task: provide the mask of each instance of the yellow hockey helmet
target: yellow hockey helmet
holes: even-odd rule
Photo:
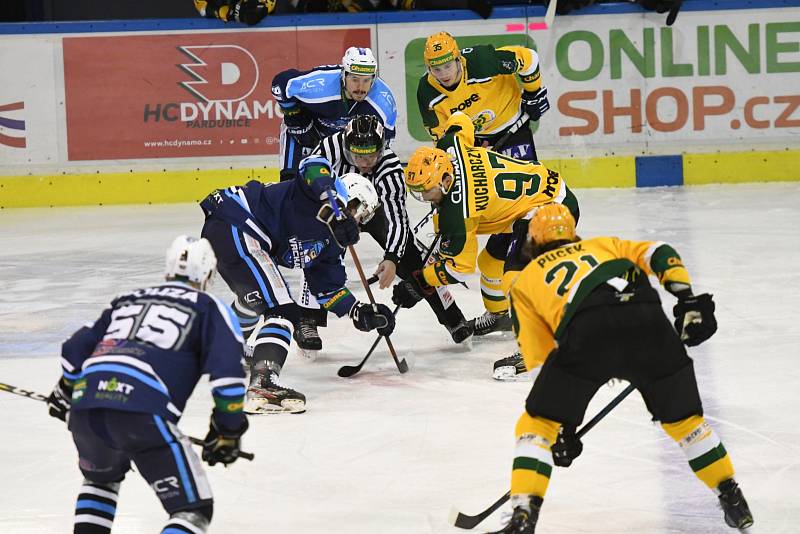
[[[453,166],[446,152],[440,149],[427,146],[424,146],[417,149],[411,156],[405,171],[405,181],[408,187],[412,192],[421,193],[434,187],[440,185],[445,174],[453,175]]]
[[[538,208],[529,223],[528,230],[529,235],[535,244],[539,245],[543,245],[550,242],[563,240],[572,241],[576,239],[576,225],[575,220],[568,208],[561,204],[555,203],[548,203]]]
[[[456,59],[461,55],[457,44],[454,38],[448,32],[439,32],[428,37],[426,41],[423,55],[425,63],[428,68],[440,65]]]

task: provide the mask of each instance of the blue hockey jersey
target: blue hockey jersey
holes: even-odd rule
[[[242,411],[246,384],[243,366],[243,337],[237,320],[231,309],[216,297],[180,282],[168,282],[160,285],[128,292],[116,297],[93,325],[82,327],[63,344],[61,361],[64,377],[73,385],[72,410],[102,408],[155,414],[175,423],[179,420],[189,397],[203,374],[208,374],[215,404],[214,417],[220,427],[231,429],[241,428],[245,417]]]
[[[385,129],[386,140],[394,139],[397,116],[396,101],[390,88],[380,78],[376,78],[365,99],[360,102],[355,102],[344,97],[341,66],[321,66],[309,71],[301,71],[290,69],[279,73],[273,80],[272,93],[284,113],[284,119],[289,127],[290,116],[299,125],[312,122],[321,138],[343,130],[350,118],[357,115],[373,115],[379,117]]]
[[[341,317],[349,312],[356,299],[345,286],[346,274],[343,258],[343,249],[338,246],[326,224],[316,218],[322,204],[318,190],[312,190],[299,175],[292,180],[278,183],[267,184],[254,180],[242,186],[236,186],[217,191],[200,203],[207,217],[216,217],[237,227],[259,241],[263,249],[282,267],[303,269],[309,289],[323,308]],[[339,179],[331,177],[330,182],[338,197],[346,204],[347,192]]]

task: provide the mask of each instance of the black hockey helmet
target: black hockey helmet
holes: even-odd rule
[[[368,171],[372,169],[380,158],[384,147],[384,128],[377,116],[371,115],[357,115],[348,122],[344,131],[345,156],[349,163],[358,167],[363,171]]]

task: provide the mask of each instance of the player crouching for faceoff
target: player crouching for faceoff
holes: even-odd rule
[[[360,176],[347,188],[351,198],[357,194],[361,200],[372,207],[369,216],[362,219],[359,224],[361,231],[371,235],[385,252],[375,272],[380,289],[390,288],[397,275],[403,280],[411,278],[413,272],[423,268],[426,254],[415,242],[414,235],[409,223],[406,201],[407,196],[403,168],[399,158],[387,143],[385,137],[385,130],[377,117],[369,115],[358,115],[350,120],[344,130],[323,139],[312,153],[330,159],[333,169],[346,181],[347,176]],[[472,329],[447,288],[441,287],[424,298],[441,325],[445,327],[455,343],[462,343],[468,340],[472,334]],[[321,340],[315,328],[312,332],[321,348]],[[296,340],[300,346],[302,339],[309,340],[308,335]],[[300,328],[305,328],[301,318]]]
[[[436,148],[421,147],[412,154],[406,168],[406,185],[416,199],[434,204],[438,215],[437,229],[441,234],[440,259],[394,287],[393,301],[404,307],[410,307],[439,286],[462,282],[477,266],[481,273],[480,286],[486,312],[471,321],[476,337],[494,332],[511,330],[511,319],[508,314],[509,305],[506,295],[512,276],[507,274],[512,249],[526,231],[528,220],[536,207],[551,202],[566,204],[575,217],[579,217],[578,201],[560,175],[538,162],[518,160],[484,148],[474,146],[474,125],[464,113],[456,112],[446,121],[444,134],[437,143]],[[478,253],[478,235],[493,234],[482,251]]]
[[[533,534],[554,464],[568,466],[583,450],[573,431],[582,422],[587,405],[598,389],[612,377],[627,380],[639,390],[651,415],[680,446],[696,476],[718,495],[726,523],[733,528],[746,528],[753,524],[752,514],[734,478],[733,466],[723,444],[704,418],[692,362],[683,345],[694,346],[708,339],[717,329],[711,294],[693,295],[689,275],[675,249],[662,242],[628,241],[609,236],[583,240],[576,235],[574,218],[562,205],[550,204],[539,209],[528,224],[533,258],[513,283],[510,290],[511,312],[519,346],[529,369],[543,363],[516,427],[516,449],[511,478],[511,499],[514,510],[509,524],[497,533]],[[675,317],[675,330],[664,314],[657,291],[651,286],[647,275],[656,275],[666,290],[679,299],[673,310]],[[570,435],[558,437],[560,428],[571,429]]]
[[[111,532],[121,483],[133,463],[155,492],[170,517],[162,532],[205,533],[213,514],[213,499],[208,480],[189,441],[176,427],[186,403],[202,374],[209,374],[214,404],[209,431],[204,441],[202,457],[209,465],[234,463],[239,455],[241,437],[249,426],[242,410],[246,376],[242,367],[243,337],[230,307],[204,291],[215,271],[216,259],[208,240],[178,236],[166,254],[165,284],[128,292],[116,297],[93,325],[80,328],[62,345],[62,377],[48,399],[49,415],[67,421],[79,455],[79,466],[84,478],[76,504],[74,528],[75,534],[99,534]]]
[[[326,312],[351,318],[355,327],[362,331],[377,330],[381,335],[389,336],[394,328],[394,316],[386,305],[359,303],[346,286],[346,273],[342,259],[343,249],[359,240],[358,224],[347,210],[347,194],[341,181],[335,177],[327,158],[309,157],[301,161],[298,174],[293,180],[267,185],[253,179],[245,185],[214,191],[200,203],[206,217],[202,233],[210,242],[219,260],[219,273],[236,296],[233,307],[252,352],[250,384],[246,394],[245,412],[250,413],[301,413],[307,408],[305,395],[280,384],[278,378],[286,360],[299,310],[278,267],[302,269],[311,293]]]

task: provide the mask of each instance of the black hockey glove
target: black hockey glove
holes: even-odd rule
[[[575,427],[563,425],[559,431],[556,442],[551,448],[554,465],[562,467],[569,467],[573,461],[582,453],[583,445],[581,441],[577,436],[575,432]]]
[[[675,317],[675,328],[683,342],[688,346],[695,346],[700,344],[711,337],[717,331],[717,323],[714,315],[715,307],[711,294],[692,295],[686,294],[678,295],[679,300],[672,310]]]
[[[416,270],[411,273],[411,278],[400,282],[394,286],[392,298],[393,303],[404,308],[411,308],[418,302],[427,296],[433,293],[435,289],[426,282],[420,270]]]
[[[395,318],[388,306],[381,304],[357,303],[350,309],[349,316],[352,320],[355,327],[359,330],[366,332],[376,329],[381,336],[389,336],[393,332],[395,325]]]
[[[547,89],[543,85],[538,91],[534,92],[523,91],[522,96],[522,102],[523,108],[528,114],[531,120],[538,121],[543,114],[549,110],[550,106],[547,96]]]
[[[265,16],[275,10],[276,0],[240,0],[231,4],[227,17],[227,21],[234,21],[250,25],[258,24]]]
[[[358,242],[360,238],[360,232],[358,224],[350,214],[345,211],[338,199],[336,201],[340,210],[340,218],[337,218],[333,208],[329,202],[324,203],[317,214],[317,219],[325,223],[328,227],[337,244],[343,249]]]
[[[63,376],[58,382],[50,394],[47,400],[47,404],[49,408],[49,415],[67,423],[68,416],[71,407],[72,387]]]
[[[246,418],[239,429],[232,431],[225,429],[219,429],[212,415],[209,431],[204,440],[202,454],[202,459],[211,466],[220,463],[227,465],[236,461],[239,455],[241,446],[241,437],[248,428],[249,424]]]

